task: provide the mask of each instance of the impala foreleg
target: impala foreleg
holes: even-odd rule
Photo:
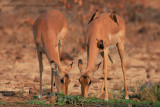
[[[50,95],[51,97],[54,96],[54,92],[53,94],[54,91],[54,87],[55,79],[55,74],[57,66],[57,64],[53,61],[51,61],[51,73],[52,71],[51,76],[51,91]]]

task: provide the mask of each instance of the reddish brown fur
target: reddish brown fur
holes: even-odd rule
[[[80,68],[81,75],[79,79],[79,81],[81,85],[81,94],[83,97],[87,97],[88,96],[88,92],[90,84],[89,84],[91,81],[92,77],[91,72],[93,72],[94,73],[99,67],[101,63],[101,62],[92,69],[93,70],[87,71],[88,70],[84,71],[83,64],[81,59],[79,59],[78,64],[79,70]]]
[[[64,16],[57,10],[52,10],[52,11],[42,14],[36,21],[33,26],[34,36],[35,42],[38,47],[39,50],[44,53],[47,54],[47,57],[50,63],[50,61],[55,61],[58,65],[59,67],[60,65],[60,60],[58,52],[58,40],[60,35],[58,35],[62,30],[63,29],[67,30],[67,22]],[[62,41],[64,39],[65,35],[65,33],[62,37]]]
[[[42,93],[42,74],[43,68],[42,57],[42,53],[46,54],[47,57],[51,65],[52,70],[51,81],[51,93],[54,89],[54,85],[53,87],[54,79],[53,75],[57,76],[56,77],[56,81],[60,81],[60,79],[64,79],[64,84],[57,82],[60,83],[55,85],[60,88],[56,90],[61,91],[63,90],[64,95],[65,94],[67,94],[68,86],[68,85],[70,82],[70,77],[66,78],[65,75],[68,75],[68,73],[72,66],[72,64],[68,66],[66,70],[63,70],[61,67],[60,62],[60,58],[62,51],[63,45],[63,41],[65,37],[67,30],[67,22],[64,16],[58,10],[54,10],[50,11],[41,15],[36,21],[33,26],[33,30],[34,38],[36,44],[38,56],[39,61],[40,73],[40,94],[43,94]],[[58,71],[56,70],[57,68],[58,66]],[[41,95],[39,96],[42,97]],[[60,47],[59,45],[60,43]],[[56,73],[58,74],[55,74]],[[59,85],[61,86],[58,86]]]
[[[107,83],[108,69],[107,64],[108,66],[107,60],[108,62],[108,56],[109,50],[108,52],[108,47],[112,45],[117,45],[117,46],[121,60],[122,68],[123,74],[124,72],[125,89],[126,95],[126,99],[128,99],[128,95],[127,88],[125,69],[123,57],[124,53],[124,45],[125,29],[125,25],[124,21],[120,16],[116,15],[118,24],[112,19],[111,20],[110,14],[112,13],[104,13],[100,15],[89,24],[87,29],[85,41],[86,41],[87,51],[87,57],[88,61],[86,70],[85,71],[86,74],[88,75],[89,79],[93,79],[92,78],[93,73],[97,70],[94,70],[96,57],[99,52],[99,50],[97,46],[97,40],[103,40],[104,50],[104,59],[103,63],[104,67],[104,80],[102,84],[101,90],[99,94],[99,97],[103,92],[105,87],[105,100],[108,100]],[[86,94],[81,96],[87,97],[88,95],[88,89],[85,93],[85,87],[89,87],[82,85],[86,83],[85,79],[83,78],[84,73],[81,73],[81,77],[80,78],[82,78],[81,81],[82,93],[84,93]],[[80,70],[82,70],[80,66]]]

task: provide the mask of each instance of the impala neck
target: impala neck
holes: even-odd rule
[[[88,46],[87,49],[87,70],[91,70],[95,67],[95,63],[98,53],[99,50],[98,50],[97,46],[96,41],[91,41]]]

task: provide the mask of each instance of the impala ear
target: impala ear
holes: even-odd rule
[[[83,63],[82,59],[79,59],[78,62],[78,66],[81,74],[83,71]]]
[[[92,71],[90,71],[92,74],[93,76],[94,74],[98,69],[100,66],[102,62],[101,62],[95,66]]]
[[[73,63],[73,61],[71,64],[66,67],[65,71],[68,72],[71,70]]]

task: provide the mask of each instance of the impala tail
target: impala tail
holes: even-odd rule
[[[97,47],[102,50],[104,49],[104,47],[103,40],[98,40],[97,38]]]

